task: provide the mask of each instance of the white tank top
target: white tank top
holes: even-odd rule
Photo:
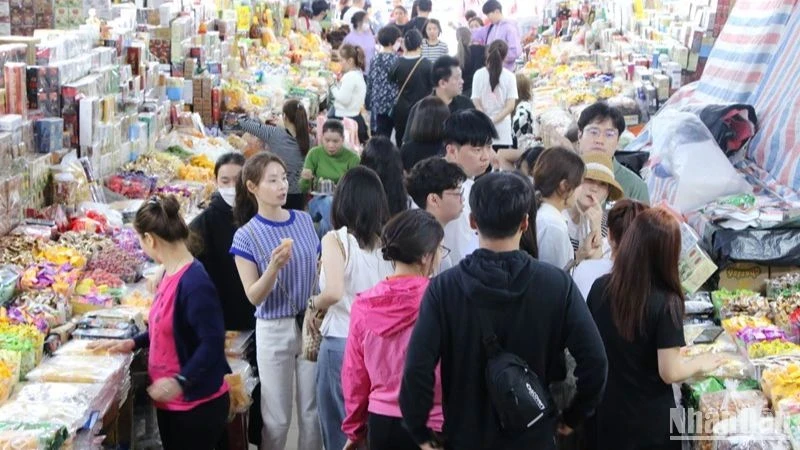
[[[350,314],[351,306],[357,294],[370,289],[394,272],[391,262],[383,260],[380,247],[373,250],[365,250],[361,249],[355,237],[348,233],[347,227],[334,231],[337,238],[342,244],[345,254],[344,287],[344,293],[340,301],[329,308],[321,325],[321,334],[327,337],[346,338],[349,332]],[[325,289],[326,279],[323,267],[320,273],[320,290]]]

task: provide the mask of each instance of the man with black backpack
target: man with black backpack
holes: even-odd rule
[[[480,248],[455,267],[434,278],[427,289],[409,345],[399,400],[404,420],[414,439],[423,449],[436,448],[470,450],[555,449],[555,433],[568,434],[586,418],[600,401],[606,379],[607,363],[603,343],[584,301],[570,277],[560,269],[541,263],[519,250],[520,235],[535,222],[527,217],[534,189],[529,181],[519,175],[501,172],[487,174],[476,181],[470,195],[470,224],[479,232]],[[563,375],[563,354],[566,347],[576,359],[577,394],[572,404],[559,417],[547,386]],[[435,435],[426,425],[433,398],[436,364],[440,364],[445,423],[442,436]]]

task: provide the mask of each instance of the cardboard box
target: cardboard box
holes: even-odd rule
[[[770,267],[754,263],[735,263],[719,271],[719,288],[731,290],[746,289],[761,293],[765,292],[765,282],[770,276]]]

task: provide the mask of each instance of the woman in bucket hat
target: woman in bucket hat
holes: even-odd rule
[[[619,183],[615,180],[611,158],[604,154],[593,152],[582,156],[586,169],[583,183],[575,192],[572,206],[564,212],[568,225],[570,240],[576,252],[584,240],[591,237],[597,240],[592,260],[608,254],[610,250],[607,240],[608,231],[607,222],[608,211],[605,204],[609,201],[614,202],[624,197],[623,191]]]

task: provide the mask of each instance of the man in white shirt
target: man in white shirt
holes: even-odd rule
[[[478,239],[477,232],[469,225],[469,197],[474,178],[485,173],[489,167],[494,155],[492,144],[493,140],[497,138],[497,132],[491,119],[482,112],[475,110],[464,110],[451,115],[445,123],[445,146],[446,151],[445,160],[458,166],[463,170],[467,177],[462,186],[462,199],[464,207],[459,217],[448,224],[445,228],[444,246],[451,250],[450,258],[454,266],[478,248]]]
[[[432,214],[443,227],[459,218],[464,208],[463,189],[462,185],[467,180],[467,176],[459,166],[439,157],[430,157],[419,162],[413,167],[407,179],[407,191],[417,207],[421,208]],[[455,266],[449,255],[443,255],[438,273]],[[448,253],[449,247],[443,251]]]
[[[344,14],[342,18],[342,24],[347,26],[352,27],[352,16],[358,12],[365,12],[365,4],[366,0],[353,0],[352,5],[347,10]]]

